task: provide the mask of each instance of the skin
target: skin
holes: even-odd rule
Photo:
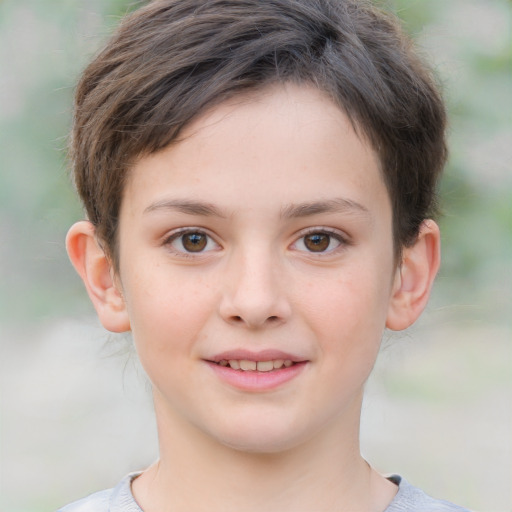
[[[439,262],[439,230],[433,221],[423,223],[417,242],[405,250],[400,266],[394,260],[391,205],[374,150],[358,137],[344,114],[318,90],[303,86],[285,85],[223,103],[188,126],[179,142],[155,154],[141,158],[133,167],[124,192],[119,225],[119,273],[114,273],[88,222],[73,225],[68,236],[68,250],[106,329],[131,332],[140,359],[152,383],[160,444],[160,460],[133,482],[134,496],[146,512],[173,510],[383,511],[396,495],[397,487],[371,469],[359,453],[359,421],[364,384],[376,360],[384,328],[406,329],[424,309]],[[301,371],[292,379],[270,390],[243,390],[223,381],[208,362],[224,351],[241,350],[281,350],[304,362]],[[198,251],[184,233],[201,241]]]

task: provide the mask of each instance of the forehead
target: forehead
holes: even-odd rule
[[[293,85],[280,85],[267,88],[256,93],[238,96],[211,109],[188,126],[177,141],[160,152],[141,158],[134,166],[128,180],[123,201],[123,209],[140,213],[156,202],[182,198],[220,203],[223,208],[233,211],[260,208],[270,209],[300,202],[327,200],[340,196],[369,208],[376,197],[384,195],[383,207],[387,208],[388,197],[380,171],[378,157],[370,145],[356,134],[349,119],[324,93],[312,87]]]

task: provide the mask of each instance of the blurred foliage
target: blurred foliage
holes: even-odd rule
[[[0,320],[7,323],[40,321],[45,318],[91,311],[81,285],[65,255],[64,240],[67,227],[82,215],[67,174],[65,156],[66,136],[70,126],[73,87],[80,71],[115,26],[121,16],[141,3],[123,0],[54,0],[49,2],[4,0],[0,4],[0,279]],[[381,0],[403,19],[405,28],[413,37],[442,82],[450,114],[450,138],[451,156],[441,188],[444,216],[441,221],[444,241],[443,253],[444,261],[437,287],[437,303],[443,305],[450,303],[484,305],[485,315],[492,311],[502,320],[510,313],[512,234],[512,79],[511,2],[505,0]]]

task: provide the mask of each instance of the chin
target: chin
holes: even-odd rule
[[[224,440],[223,445],[228,448],[242,453],[253,454],[269,455],[281,453],[290,450],[300,443],[293,443],[288,439],[263,439],[262,435],[257,439],[241,439],[243,438],[236,439]]]
[[[241,452],[255,454],[274,454],[287,451],[306,441],[308,437],[306,432],[302,432],[298,430],[296,425],[291,425],[286,422],[281,423],[274,421],[268,423],[256,422],[252,422],[249,424],[240,424],[234,421],[224,427],[226,428],[211,434],[216,441],[226,447]]]

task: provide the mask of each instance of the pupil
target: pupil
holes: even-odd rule
[[[314,234],[306,236],[305,244],[308,249],[314,252],[320,252],[324,251],[328,248],[330,241],[329,235],[323,234]]]
[[[190,252],[197,252],[202,251],[205,247],[207,242],[205,234],[195,233],[190,234],[184,235],[182,239],[183,245],[186,250]]]

